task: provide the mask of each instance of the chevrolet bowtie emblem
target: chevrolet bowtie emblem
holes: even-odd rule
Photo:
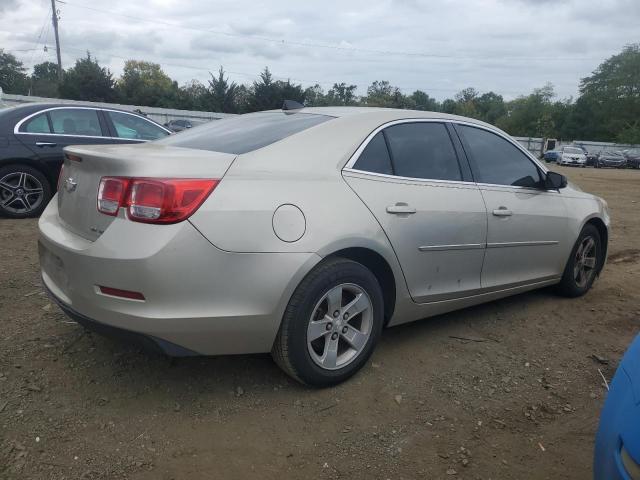
[[[70,193],[76,190],[77,186],[77,182],[72,178],[74,177],[70,177],[68,178],[67,178],[64,184],[64,187],[66,191]]]

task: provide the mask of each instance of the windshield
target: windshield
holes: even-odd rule
[[[299,113],[271,112],[260,112],[213,121],[158,141],[159,144],[234,154],[242,154],[259,149],[314,126],[334,118],[326,115]]]
[[[565,154],[566,153],[573,154],[582,154],[583,152],[581,149],[577,148],[568,147],[564,149]]]

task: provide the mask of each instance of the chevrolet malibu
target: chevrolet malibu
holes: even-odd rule
[[[91,329],[140,341],[172,356],[269,352],[289,375],[309,385],[326,386],[346,380],[367,362],[384,328],[552,285],[563,295],[577,298],[587,292],[603,267],[607,251],[609,220],[606,202],[569,184],[564,176],[550,171],[504,132],[477,120],[436,113],[388,109],[329,107],[260,112],[213,122],[149,144],[68,147],[57,194],[40,217],[40,255],[43,283],[62,309],[72,318]]]

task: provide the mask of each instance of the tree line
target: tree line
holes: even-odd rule
[[[640,44],[633,44],[602,62],[593,73],[581,80],[578,98],[557,99],[552,85],[548,84],[507,102],[500,94],[491,91],[482,93],[473,88],[467,88],[440,102],[421,89],[407,95],[386,80],[377,80],[369,85],[364,95],[357,95],[357,86],[349,83],[336,83],[326,91],[318,84],[305,88],[300,84],[275,79],[268,68],[264,69],[255,81],[247,85],[229,81],[222,67],[205,83],[193,80],[181,86],[164,72],[159,64],[136,60],[126,60],[121,77],[117,79],[90,54],[76,60],[75,65],[63,72],[62,81],[58,81],[57,65],[48,61],[35,65],[29,75],[21,60],[0,48],[0,86],[7,93],[89,101],[112,102],[146,106],[232,113],[243,113],[280,108],[285,99],[294,100],[309,106],[370,106],[435,111],[471,117],[491,123],[516,136],[547,137],[569,140],[576,139],[640,144]]]

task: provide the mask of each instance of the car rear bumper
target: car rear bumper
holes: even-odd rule
[[[197,356],[198,353],[164,340],[140,333],[127,330],[98,322],[83,315],[71,308],[60,299],[47,287],[45,282],[45,288],[48,294],[68,317],[87,329],[106,337],[112,338],[129,344],[136,345],[148,351],[165,354],[174,357]]]
[[[72,233],[59,221],[55,199],[41,215],[39,248],[43,282],[54,298],[73,319],[107,333],[124,333],[126,337],[144,338],[143,344],[151,342],[170,355],[258,353],[270,351],[288,300],[301,279],[321,258],[314,253],[233,253],[220,250],[205,239],[196,228],[187,221],[178,224],[157,226],[137,223],[117,217],[96,241],[91,242]],[[145,300],[132,300],[100,293],[100,286],[143,293]]]

